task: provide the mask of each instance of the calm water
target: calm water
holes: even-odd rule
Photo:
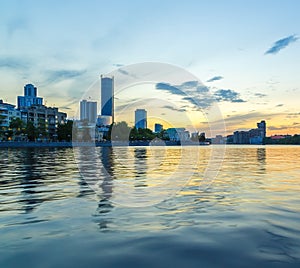
[[[96,170],[91,169],[92,163],[88,150],[82,149],[78,150],[74,157],[73,149],[0,149],[0,267],[185,267],[251,267],[255,266],[274,267],[300,267],[300,147],[294,146],[259,147],[249,146],[227,147],[225,157],[220,172],[207,189],[202,188],[205,169],[213,149],[219,147],[188,147],[188,153],[192,159],[182,155],[181,147],[140,147],[98,148],[94,155],[100,162],[94,165]],[[199,162],[195,164],[193,155],[198,155]],[[155,201],[155,205],[148,205],[151,200]],[[92,178],[95,171],[98,180]],[[87,180],[96,191],[90,189]],[[99,163],[104,168],[97,168]]]

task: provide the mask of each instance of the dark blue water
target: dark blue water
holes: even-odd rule
[[[199,161],[194,173],[180,190],[169,195],[153,205],[143,206],[132,206],[132,202],[125,202],[129,198],[119,185],[133,184],[134,189],[141,190],[151,189],[151,183],[157,183],[164,172],[175,178],[179,175],[189,174],[190,165],[186,165],[186,170],[181,166],[173,174],[169,168],[178,166],[178,148],[172,147],[162,149],[146,147],[134,148],[97,148],[101,162],[111,177],[107,177],[102,170],[98,170],[98,192],[94,192],[87,183],[84,172],[79,173],[78,167],[82,168],[74,154],[72,149],[0,149],[0,267],[186,267],[300,267],[300,147],[294,146],[261,147],[243,146],[227,147],[222,167],[217,177],[211,182],[210,187],[204,190],[199,186],[203,180],[202,174],[205,170],[212,147],[193,147],[199,154]],[[160,188],[156,186],[154,196],[162,196],[177,185],[175,181],[169,180]]]

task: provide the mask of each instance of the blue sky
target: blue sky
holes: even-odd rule
[[[109,73],[119,66],[145,62],[159,62],[172,64],[183,68],[198,77],[218,99],[218,104],[225,120],[228,131],[255,127],[256,121],[267,120],[270,134],[281,133],[300,133],[299,108],[300,78],[299,12],[300,1],[138,1],[8,1],[0,0],[0,98],[12,103],[16,103],[16,95],[22,95],[24,83],[33,83],[38,87],[39,95],[45,98],[46,104],[59,106],[72,117],[76,112],[78,102],[90,86],[98,79],[100,74]]]

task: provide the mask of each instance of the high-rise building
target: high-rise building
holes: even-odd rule
[[[30,84],[26,84],[24,87],[24,96],[18,96],[17,103],[18,101],[18,109],[23,108],[27,108],[32,106],[33,105],[43,105],[43,98],[39,97],[37,97],[37,89],[34,85]]]
[[[104,116],[111,116],[112,118],[112,124],[114,121],[114,77],[103,77],[101,74],[101,115]]]
[[[257,128],[261,131],[261,135],[259,135],[263,138],[267,137],[266,136],[266,123],[263,119],[262,121],[257,123]]]
[[[147,111],[144,109],[137,109],[135,112],[135,126],[138,130],[138,128],[146,129],[147,127]]]
[[[163,129],[163,125],[158,123],[155,123],[154,128],[154,132],[156,133],[160,133]]]
[[[80,120],[88,120],[88,122],[90,122],[95,123],[97,120],[97,102],[88,101],[86,100],[82,100],[80,103]]]

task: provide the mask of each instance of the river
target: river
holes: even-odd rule
[[[300,267],[300,146],[249,146],[227,146],[225,151],[223,146],[161,147],[157,146],[139,147],[65,148],[0,148],[0,267],[198,267]],[[220,157],[211,159],[213,152]],[[212,173],[204,173],[211,167]]]

